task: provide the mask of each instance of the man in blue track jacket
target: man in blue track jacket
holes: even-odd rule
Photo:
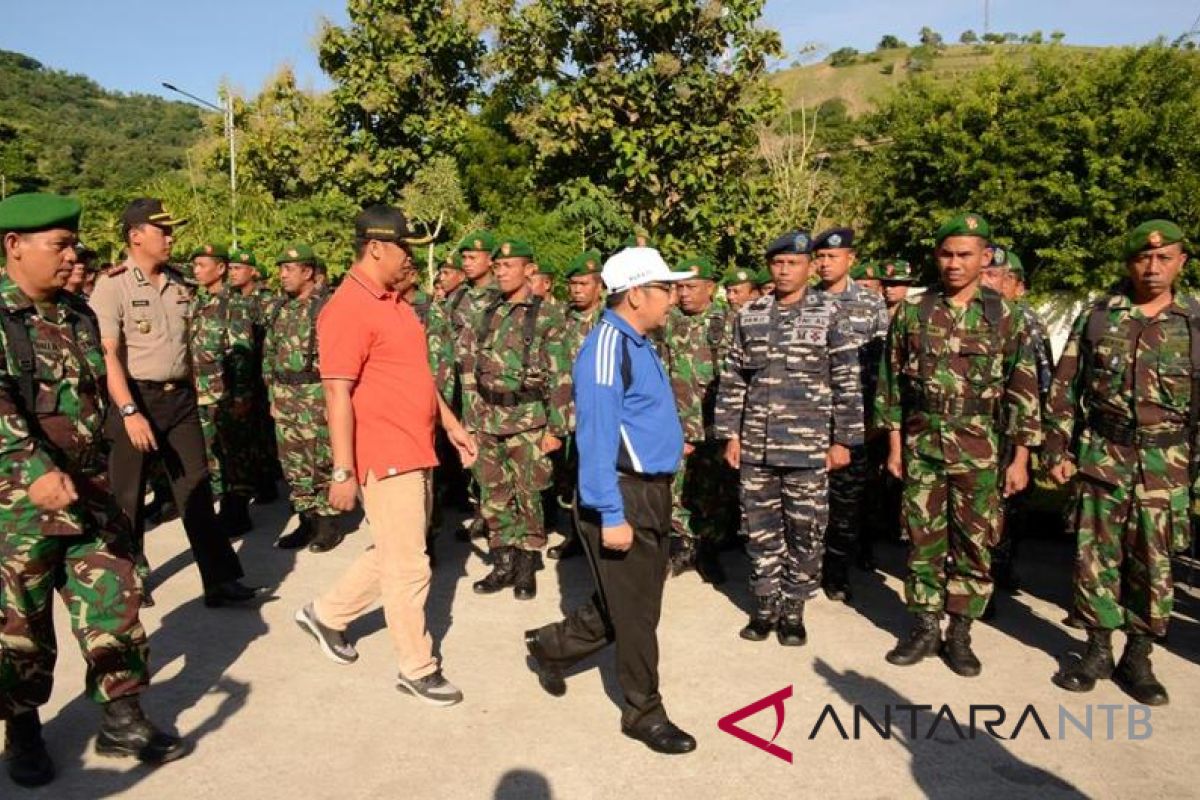
[[[607,310],[582,347],[573,368],[577,444],[579,455],[580,533],[597,587],[591,601],[559,622],[526,632],[525,640],[543,688],[554,697],[565,693],[564,669],[615,642],[618,677],[627,705],[622,718],[622,732],[656,751],[671,754],[692,752],[697,741],[668,720],[659,692],[657,629],[668,562],[672,503],[671,482],[683,455],[684,441],[669,378],[646,334],[662,326],[672,305],[675,283],[693,276],[692,272],[672,272],[656,249],[632,246],[614,255],[603,267],[602,278],[609,292]]]

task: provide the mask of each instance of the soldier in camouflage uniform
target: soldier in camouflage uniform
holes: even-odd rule
[[[422,325],[428,326],[429,317],[433,304],[433,297],[422,289],[419,284],[415,283],[405,292],[404,300],[411,305]]]
[[[139,618],[139,589],[131,550],[131,526],[107,487],[103,430],[107,404],[104,361],[97,325],[85,301],[61,290],[75,259],[74,242],[82,207],[74,199],[44,194],[17,194],[0,203],[0,234],[8,265],[0,284],[0,717],[6,721],[7,772],[21,786],[41,786],[54,778],[54,768],[42,737],[38,708],[50,699],[57,651],[52,612],[56,587],[69,611],[70,624],[87,664],[87,694],[103,706],[103,720],[95,747],[104,755],[132,755],[148,762],[166,762],[184,754],[181,741],[156,729],[143,715],[138,697],[149,683],[147,636]]]
[[[728,308],[714,303],[716,267],[706,258],[687,258],[675,268],[680,272],[694,272],[695,276],[678,283],[679,305],[668,317],[659,349],[670,379],[684,431],[685,449],[684,467],[675,474],[670,567],[674,577],[695,568],[706,582],[719,586],[726,578],[717,556],[722,540],[737,528],[738,514],[735,477],[724,460],[724,442],[716,438],[713,428],[718,383],[731,329]]]
[[[725,298],[732,312],[729,317],[731,327],[735,315],[745,305],[761,296],[758,285],[756,283],[757,271],[739,268],[732,269],[721,278],[720,285],[724,288]]]
[[[529,282],[532,294],[543,299],[543,301],[552,305],[559,303],[553,292],[555,283],[558,276],[556,270],[547,262],[541,262],[533,266]]]
[[[850,271],[850,277],[856,285],[870,293],[878,296],[882,299],[884,295],[878,262],[855,262]]]
[[[890,320],[882,296],[861,286],[849,277],[855,256],[853,230],[846,228],[834,228],[819,234],[812,242],[814,263],[820,276],[819,294],[836,303],[846,320],[857,352],[864,410],[873,407],[879,363]],[[822,587],[831,601],[850,602],[851,594],[848,575],[850,558],[858,552],[862,524],[864,499],[869,470],[868,447],[865,442],[851,450],[851,464],[845,469],[832,473],[829,478],[829,521],[825,534],[825,555],[822,573]]]
[[[189,331],[189,355],[197,396],[198,411],[206,448],[213,495],[221,500],[220,519],[231,535],[239,535],[253,528],[248,507],[254,488],[254,476],[246,468],[253,462],[249,449],[254,441],[251,414],[253,403],[253,334],[248,310],[244,300],[225,289],[228,253],[221,245],[205,244],[195,249],[189,258],[199,290],[192,301]]]
[[[983,284],[997,291],[1015,304],[1025,319],[1036,361],[1038,382],[1039,402],[1045,405],[1054,372],[1054,364],[1048,331],[1031,304],[1023,298],[1025,276],[1022,262],[1017,254],[1000,247],[995,247],[992,265],[985,270]],[[1000,541],[992,550],[992,572],[996,586],[1004,591],[1015,592],[1019,587],[1015,564],[1018,543],[1027,525],[1029,502],[1032,486],[1025,492],[1006,498],[1003,507],[1003,528]],[[991,619],[995,613],[995,602],[990,602],[984,619]]]
[[[887,259],[879,263],[878,267],[884,300],[890,317],[893,318],[917,280],[909,262],[902,259]]]
[[[230,289],[244,300],[252,325],[254,347],[253,370],[254,401],[250,422],[251,439],[248,449],[250,456],[248,468],[255,479],[255,502],[267,504],[278,498],[274,480],[281,474],[274,431],[274,423],[270,416],[266,387],[263,379],[262,358],[266,321],[275,311],[281,299],[260,282],[264,275],[259,266],[255,254],[245,249],[234,248],[230,253],[229,282]]]
[[[766,251],[776,291],[745,306],[738,316],[720,382],[715,418],[715,437],[728,440],[725,460],[740,471],[741,507],[752,565],[751,588],[756,604],[741,637],[761,642],[775,627],[781,644],[795,646],[806,643],[803,615],[805,602],[815,595],[819,584],[827,514],[828,472],[849,466],[851,449],[863,442],[864,420],[856,349],[844,315],[836,305],[808,288],[811,237],[798,230],[777,239]]]
[[[459,343],[471,319],[482,312],[498,296],[492,271],[492,252],[497,244],[494,235],[487,230],[476,230],[467,234],[456,248],[466,280],[448,292],[444,301],[432,306],[426,328],[431,370],[447,404],[461,418],[465,407],[463,395],[462,358]],[[458,459],[443,458],[444,483],[465,496],[470,494],[469,485],[471,479],[468,472],[452,466]],[[470,498],[475,513],[467,528],[467,535],[486,536],[487,528],[479,513],[477,499]],[[449,445],[439,433],[443,454],[449,456]]]
[[[463,270],[464,264],[462,252],[453,247],[446,255],[439,267],[436,282],[436,288],[441,294],[439,301],[444,300],[466,282],[466,275]]]
[[[1173,606],[1171,552],[1187,549],[1197,496],[1195,462],[1197,403],[1195,377],[1200,360],[1200,301],[1177,292],[1174,283],[1187,261],[1184,232],[1173,222],[1153,219],[1130,232],[1124,245],[1129,281],[1077,317],[1055,374],[1047,406],[1044,462],[1060,486],[1075,478],[1075,518],[1078,546],[1074,579],[1075,613],[1088,629],[1088,647],[1082,658],[1055,677],[1055,683],[1070,691],[1091,691],[1096,681],[1110,676],[1140,704],[1166,705],[1168,694],[1151,669],[1152,638],[1166,635]],[[1111,637],[1116,629],[1126,631],[1125,651],[1114,669]]]
[[[970,645],[970,626],[984,611],[992,592],[989,547],[996,543],[1000,529],[1000,499],[1023,490],[1028,484],[1029,451],[1042,441],[1035,362],[1023,315],[1013,305],[979,283],[983,268],[991,261],[990,228],[981,216],[967,213],[950,220],[937,231],[935,256],[941,273],[940,285],[902,304],[891,325],[876,398],[876,424],[889,432],[888,471],[903,481],[903,523],[911,541],[905,599],[915,618],[911,632],[886,656],[890,663],[907,666],[939,651],[952,671],[964,676],[977,676],[982,668]],[[1002,435],[1013,447],[1012,464],[1002,470]],[[938,618],[945,609],[952,617],[943,646]]]
[[[322,386],[320,379],[316,321],[331,293],[316,284],[316,257],[311,247],[301,241],[287,245],[276,257],[281,284],[287,298],[268,320],[264,348],[264,366],[281,462],[290,491],[290,501],[299,518],[298,529],[278,539],[275,545],[282,549],[295,549],[306,546],[313,553],[327,552],[342,542],[345,532],[339,521],[340,513],[329,506],[328,491],[333,467]]]
[[[600,274],[603,258],[599,251],[591,250],[578,255],[563,273],[568,285],[569,303],[566,315],[564,338],[564,363],[571,368],[587,336],[599,321],[604,311],[604,295]],[[578,453],[573,429],[564,440],[562,464],[555,474],[556,495],[564,502],[570,502],[571,524],[562,543],[548,548],[546,556],[556,559],[564,559],[583,554],[578,532]]]
[[[560,448],[571,427],[571,386],[563,346],[565,321],[561,310],[531,295],[526,269],[534,259],[532,248],[521,240],[507,239],[500,242],[493,254],[495,276],[499,295],[464,328],[461,343],[465,427],[477,436],[479,449],[473,472],[480,489],[480,509],[488,531],[493,571],[472,586],[478,594],[491,594],[511,585],[518,600],[535,597],[538,552],[546,543],[540,493],[550,485],[552,472],[549,454]]]

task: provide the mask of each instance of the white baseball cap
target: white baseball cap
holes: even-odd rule
[[[609,258],[602,268],[601,277],[607,290],[612,293],[621,292],[650,283],[678,282],[694,277],[696,273],[692,271],[673,272],[657,249],[646,247],[630,247],[622,250]]]

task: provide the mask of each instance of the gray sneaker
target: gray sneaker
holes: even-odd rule
[[[409,679],[399,674],[397,678],[397,689],[410,694],[429,704],[437,706],[451,706],[463,701],[463,693],[445,678],[439,670],[420,679]]]
[[[311,601],[295,614],[295,619],[298,625],[316,639],[323,653],[329,658],[337,663],[346,665],[354,663],[358,658],[358,654],[353,645],[346,641],[344,633],[323,625],[316,617]]]

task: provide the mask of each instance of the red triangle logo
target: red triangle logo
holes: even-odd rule
[[[793,752],[773,743],[783,728],[785,717],[784,701],[792,696],[794,688],[790,685],[783,689],[758,700],[719,719],[718,724],[719,729],[789,764],[793,763]],[[776,730],[769,741],[747,731],[736,724],[767,708],[774,708],[776,716]]]

